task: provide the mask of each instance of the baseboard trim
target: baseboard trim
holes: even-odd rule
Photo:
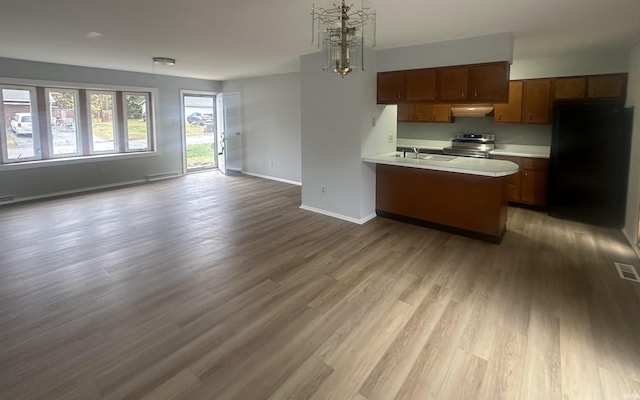
[[[150,175],[145,178],[149,182],[159,181],[162,180],[175,178],[180,176],[181,174],[177,172],[169,172],[171,173],[166,173],[160,174]]]
[[[280,182],[294,185],[299,186],[301,186],[301,182],[294,181],[270,176],[243,171],[243,174],[255,177],[272,180]]]
[[[102,191],[112,189],[136,185],[152,183],[147,177],[142,179],[123,182],[112,184],[94,186],[83,188],[49,193],[40,195],[23,197],[16,198],[10,202],[0,204],[2,206],[8,206],[14,204],[37,201],[46,199],[50,199],[71,196],[78,194]],[[172,178],[182,176],[180,175],[170,177]],[[168,177],[163,179],[169,179]]]
[[[305,205],[301,205],[300,208],[301,209],[324,215],[335,218],[361,225],[367,222],[376,217],[375,213],[360,219],[355,218],[336,213]]]

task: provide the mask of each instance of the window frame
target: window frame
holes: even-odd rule
[[[10,160],[4,155],[7,151],[7,138],[0,133],[0,137],[6,142],[0,144],[0,171],[49,167],[55,165],[71,165],[103,161],[107,159],[128,159],[153,156],[157,155],[156,141],[157,137],[155,117],[159,96],[159,89],[154,87],[132,86],[113,84],[89,83],[54,81],[0,77],[0,87],[19,90],[30,89],[33,97],[32,114],[34,129],[39,129],[39,133],[34,136],[38,146],[34,152],[39,157],[22,158],[18,160]],[[87,140],[89,139],[87,123],[86,95],[87,91],[107,91],[116,92],[116,110],[120,118],[116,123],[119,130],[119,138],[120,144],[115,152],[90,154]],[[48,139],[52,138],[50,113],[47,95],[44,93],[47,88],[55,90],[76,90],[80,95],[77,100],[78,113],[76,120],[81,149],[80,153],[54,155],[49,153],[52,142]],[[122,93],[144,94],[147,98],[147,139],[148,149],[127,149],[124,145],[124,132],[122,114]],[[5,122],[0,119],[0,127],[4,127]],[[50,118],[46,123],[41,119]],[[38,128],[45,127],[45,131]]]
[[[86,90],[86,99],[87,127],[88,125],[87,134],[87,139],[89,146],[89,152],[91,155],[100,154],[108,154],[119,153],[119,133],[118,124],[117,101],[117,96],[116,91],[98,90]],[[95,150],[94,145],[93,119],[91,101],[91,96],[95,94],[100,95],[108,94],[112,96],[112,107],[111,109],[112,113],[113,135],[113,149],[101,151]]]
[[[80,99],[80,93],[78,89],[70,88],[44,87],[47,124],[46,122],[47,127],[49,158],[54,159],[77,157],[83,156],[83,139],[80,114],[81,114]],[[52,118],[51,111],[51,101],[50,92],[61,92],[63,91],[68,91],[73,92],[74,100],[74,115],[76,143],[76,153],[69,153],[57,154],[54,152],[53,133],[53,126],[51,122]]]
[[[124,114],[122,118],[124,123],[124,140],[125,152],[134,153],[148,151],[153,151],[152,143],[156,142],[151,138],[154,131],[152,128],[153,114],[150,107],[151,103],[150,93],[143,92],[123,91],[122,94],[123,114]],[[145,118],[147,130],[147,138],[146,142],[147,144],[145,149],[130,149],[130,143],[128,127],[128,111],[126,105],[126,95],[145,96]]]
[[[0,82],[0,146],[1,150],[0,161],[5,165],[18,164],[33,161],[38,161],[42,160],[42,155],[40,135],[39,112],[37,94],[37,88],[34,86],[5,84]],[[7,129],[11,129],[10,125],[5,127],[6,123],[3,89],[14,90],[28,90],[30,93],[30,108],[32,120],[32,130],[33,150],[34,156],[22,158],[10,159],[8,153],[8,148]]]

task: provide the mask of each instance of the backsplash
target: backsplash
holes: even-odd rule
[[[551,125],[517,124],[495,124],[492,117],[455,117],[455,123],[398,123],[397,128],[397,138],[410,139],[443,140],[449,140],[458,133],[493,133],[496,137],[496,144],[506,144],[550,146],[551,142],[551,133],[552,129]]]

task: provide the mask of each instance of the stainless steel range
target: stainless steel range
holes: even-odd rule
[[[457,134],[455,138],[452,141],[452,146],[443,149],[443,154],[450,155],[470,157],[481,158],[489,158],[489,152],[495,148],[495,135],[491,134],[469,133],[462,134]]]

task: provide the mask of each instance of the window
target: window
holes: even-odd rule
[[[36,97],[35,88],[23,88],[2,86],[0,92],[0,102],[2,106],[0,110],[0,118],[2,158],[3,162],[8,162],[6,163],[41,159],[40,150],[37,119],[33,116],[38,114],[35,101]]]
[[[151,92],[131,92],[115,90],[90,89],[67,87],[42,87],[0,83],[0,162],[4,164],[74,157],[87,157],[105,154],[121,154],[154,150],[152,114],[152,100]]]
[[[89,123],[91,140],[91,153],[114,153],[117,149],[117,131],[115,123],[115,119],[116,115],[114,107],[115,101],[115,93],[111,92],[88,92],[89,106],[91,119]]]
[[[81,155],[81,144],[78,127],[78,117],[77,103],[78,91],[69,89],[46,89],[48,107],[48,111],[50,134],[49,139],[52,158],[53,157]]]
[[[149,102],[149,96],[145,93],[124,93],[125,132],[126,150],[135,151],[150,150],[149,110],[148,106]]]

